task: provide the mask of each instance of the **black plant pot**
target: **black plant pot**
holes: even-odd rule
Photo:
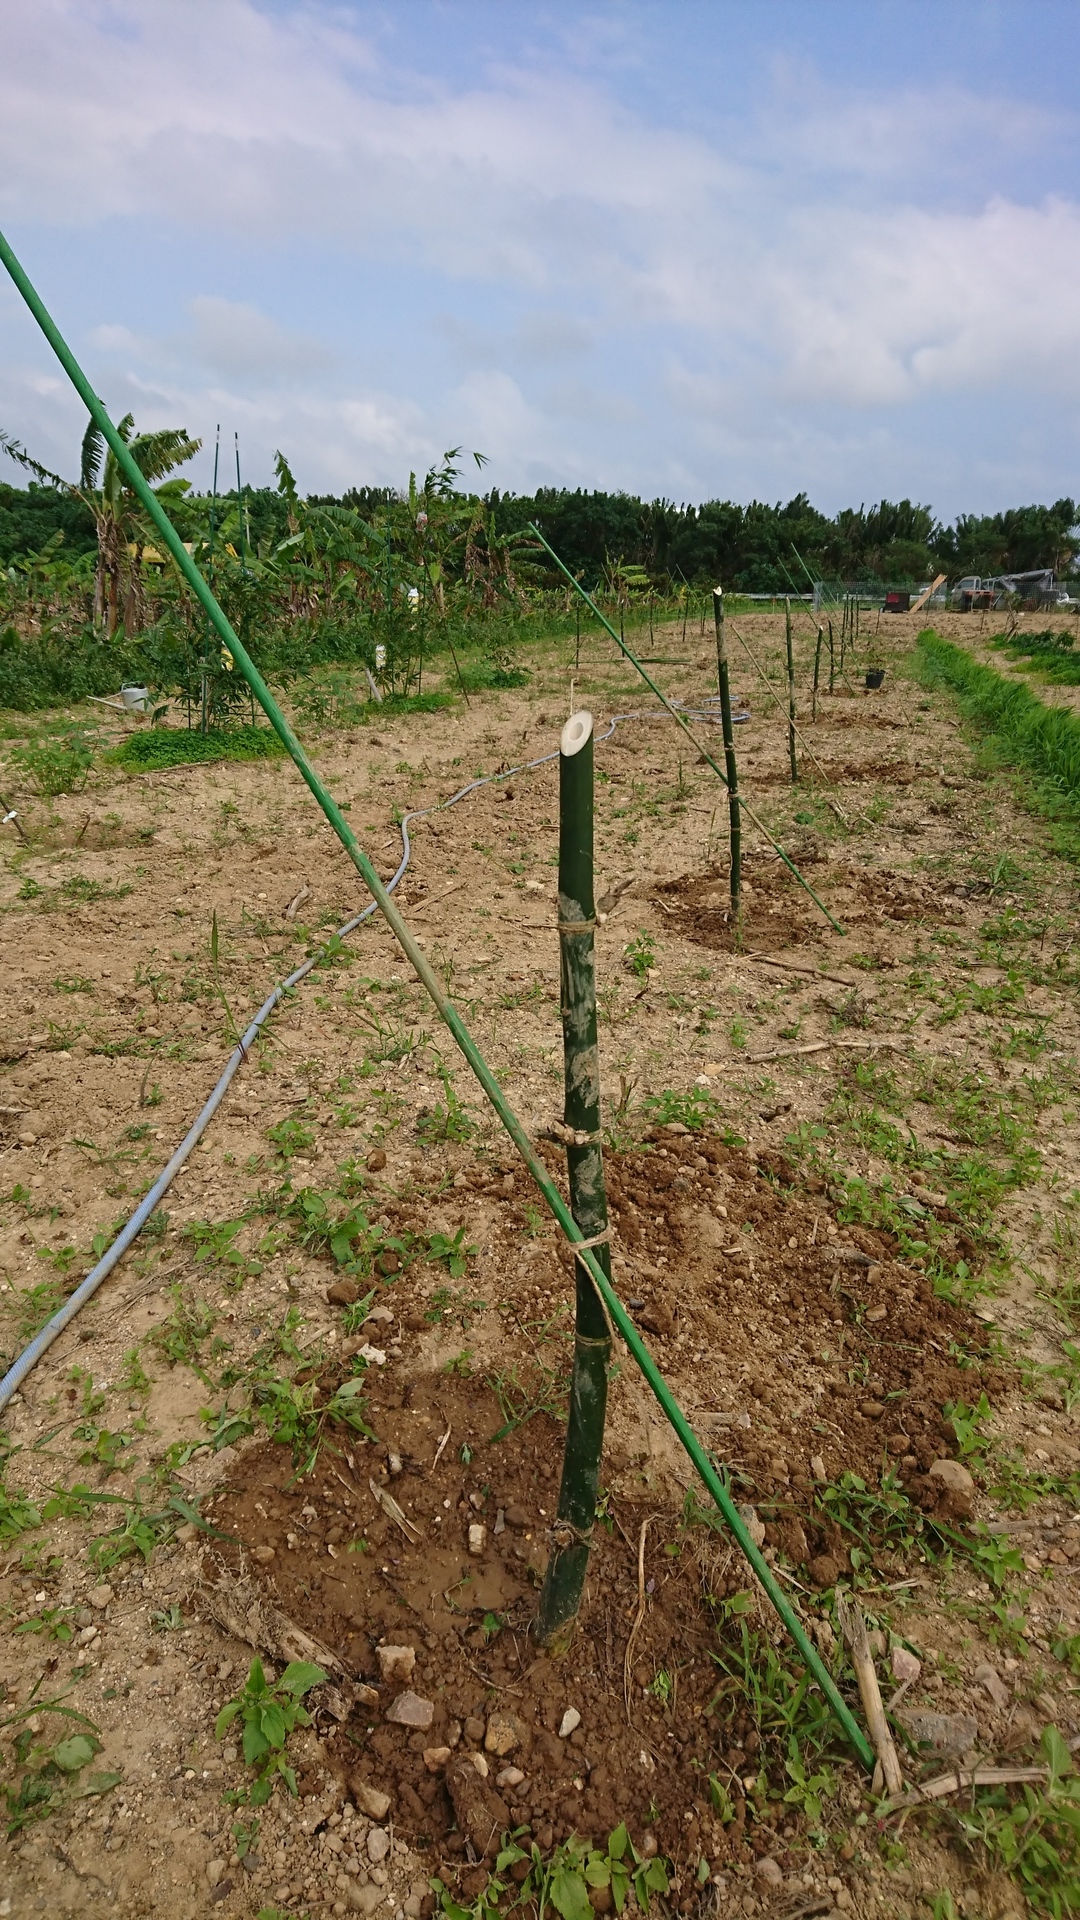
[[[867,690],[877,690],[881,688],[885,675],[885,669],[869,669],[865,676],[865,686]]]

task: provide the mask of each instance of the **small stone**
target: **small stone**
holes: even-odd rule
[[[960,1755],[973,1745],[977,1737],[977,1722],[972,1716],[952,1715],[918,1708],[904,1709],[897,1709],[897,1717],[916,1745],[930,1746],[937,1753]]]
[[[350,1777],[349,1785],[353,1800],[358,1810],[372,1820],[381,1821],[389,1812],[391,1804],[391,1796],[373,1787],[357,1773]]]
[[[884,1405],[876,1401],[864,1401],[860,1407],[860,1412],[866,1419],[877,1420],[881,1418],[885,1410]]]
[[[809,1464],[812,1479],[817,1482],[822,1483],[826,1482],[827,1476],[823,1456],[817,1455],[811,1457]]]
[[[770,1895],[778,1891],[783,1887],[784,1875],[779,1863],[770,1856],[764,1856],[756,1861],[754,1868],[754,1878],[759,1890]]]
[[[406,1689],[393,1702],[387,1711],[386,1718],[393,1723],[424,1731],[430,1728],[434,1715],[434,1706],[432,1702],[419,1696],[413,1691]]]
[[[90,1605],[99,1610],[103,1610],[110,1604],[114,1597],[114,1591],[109,1583],[102,1583],[90,1591],[88,1599]]]
[[[505,1757],[512,1753],[520,1743],[520,1731],[514,1720],[506,1714],[493,1713],[488,1720],[484,1741],[485,1751],[499,1757]]]
[[[226,1868],[226,1861],[216,1858],[208,1862],[205,1870],[207,1882],[212,1890],[224,1876]]]
[[[342,1279],[335,1282],[328,1287],[326,1293],[326,1299],[329,1304],[345,1307],[353,1305],[360,1297],[360,1288],[353,1280]]]
[[[841,1571],[838,1561],[830,1554],[820,1554],[809,1561],[808,1570],[811,1580],[818,1589],[824,1591],[834,1587]]]
[[[267,1545],[258,1545],[251,1550],[251,1557],[260,1564],[268,1564],[274,1560],[276,1556],[274,1547]]]
[[[502,1788],[519,1786],[525,1778],[523,1771],[514,1765],[501,1770],[496,1779],[496,1784]]]
[[[913,1684],[918,1681],[922,1668],[922,1662],[906,1648],[898,1644],[891,1651],[891,1669],[893,1677],[900,1684]]]
[[[982,1687],[997,1708],[1002,1709],[1009,1705],[1010,1695],[1009,1691],[993,1666],[988,1663],[982,1663],[975,1668],[974,1677],[976,1684]]]
[[[381,1148],[376,1148],[369,1154],[365,1163],[367,1170],[373,1172],[383,1171],[387,1164],[387,1155]]]
[[[886,1318],[888,1309],[883,1305],[878,1305],[868,1309],[865,1316],[867,1323],[872,1324],[878,1323]],[[875,1270],[871,1268],[868,1278],[872,1277]]]
[[[574,1707],[568,1707],[565,1711],[558,1730],[560,1738],[566,1739],[581,1725],[581,1712]]]
[[[530,1515],[524,1507],[516,1503],[510,1503],[503,1510],[506,1525],[514,1530],[523,1531],[529,1529],[531,1525]]]
[[[377,1649],[382,1683],[401,1685],[410,1679],[415,1668],[416,1660],[415,1650],[411,1646],[391,1644],[382,1644]]]
[[[489,1775],[489,1766],[485,1755],[479,1751],[473,1751],[470,1756],[474,1768],[481,1778],[487,1779]]]
[[[402,1910],[406,1920],[421,1920],[423,1904],[423,1896],[416,1894],[410,1894],[403,1903]]]
[[[369,1707],[377,1707],[380,1703],[380,1696],[377,1688],[366,1683],[359,1682],[354,1684],[354,1697],[358,1705]]]
[[[972,1474],[958,1461],[951,1458],[942,1458],[933,1462],[928,1471],[926,1478],[942,1490],[944,1497],[942,1503],[955,1517],[967,1517],[971,1514],[975,1489]]]
[[[472,1743],[479,1743],[484,1739],[485,1731],[485,1722],[479,1716],[471,1715],[466,1718],[463,1729],[465,1738]]]
[[[373,1825],[368,1834],[366,1846],[369,1859],[376,1865],[380,1864],[386,1857],[390,1850],[390,1838],[386,1829]]]
[[[745,1504],[740,1506],[738,1510],[741,1518],[754,1545],[760,1548],[765,1542],[765,1526],[752,1505]]]
[[[484,1551],[486,1543],[487,1531],[486,1526],[477,1522],[469,1525],[467,1538],[469,1554],[474,1557],[480,1556]]]
[[[348,1910],[368,1916],[372,1915],[386,1898],[385,1889],[375,1884],[369,1884],[360,1886],[350,1882],[346,1895]]]
[[[424,1765],[430,1773],[440,1773],[450,1761],[452,1750],[448,1745],[425,1749],[423,1753]]]

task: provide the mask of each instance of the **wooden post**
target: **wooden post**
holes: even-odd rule
[[[738,790],[738,770],[735,752],[722,587],[717,586],[713,593],[714,615],[716,631],[717,665],[728,794],[730,842],[730,893],[732,918],[737,923],[740,904],[741,880],[741,814]]]
[[[798,776],[795,723],[796,714],[791,609],[790,598],[785,600],[786,616],[786,648],[788,691],[788,746],[791,782],[797,784]]]

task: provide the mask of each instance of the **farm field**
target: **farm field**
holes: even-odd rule
[[[727,805],[720,783],[605,640],[535,644],[526,686],[458,695],[452,709],[297,723],[384,878],[399,867],[402,813],[423,809],[397,898],[553,1173],[564,1182],[557,900],[558,764],[519,770],[556,747],[572,702],[596,715],[599,1033],[615,1283],[850,1702],[859,1700],[839,1635],[837,1584],[859,1596],[908,1785],[978,1764],[1033,1771],[886,1815],[625,1352],[612,1380],[600,1511],[583,1614],[568,1658],[539,1657],[529,1635],[558,1489],[573,1323],[568,1251],[380,918],[336,943],[329,936],[364,904],[359,879],[285,759],[127,771],[97,755],[82,791],[42,798],[20,785],[20,715],[5,728],[5,824],[0,1346],[10,1361],[96,1258],[175,1148],[273,984],[326,942],[324,959],[269,1020],[204,1139],[127,1258],[31,1373],[8,1410],[0,1503],[2,1913],[136,1916],[374,1914],[408,1920],[475,1910],[553,1861],[583,1914],[582,1846],[594,1845],[591,1908],[606,1913],[629,1859],[639,1902],[686,1914],[1008,1916],[1075,1911],[1080,1649],[1078,906],[1075,873],[1017,773],[989,761],[950,694],[917,677],[917,618],[889,618],[860,643],[886,676],[879,692],[839,679],[809,716],[809,617],[797,613],[800,781],[790,784],[786,720],[732,630],[743,636],[783,701],[784,616],[757,611],[728,622],[733,684],[750,716],[735,739],[745,792],[844,931],[839,934],[747,823],[740,939],[727,918]],[[282,1751],[296,1778],[254,1805],[239,1719],[214,1732],[258,1655],[273,1683],[298,1659],[322,1670]],[[660,682],[692,707],[715,689],[713,634],[657,627]],[[1056,705],[1076,697],[1009,666],[976,616],[940,615],[934,629]],[[621,1824],[635,1854],[608,1855]]]

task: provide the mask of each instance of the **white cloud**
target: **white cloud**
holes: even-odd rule
[[[819,75],[777,65],[766,101],[716,140],[650,123],[571,69],[478,70],[461,86],[392,69],[349,11],[316,4],[264,10],[252,0],[34,0],[0,0],[5,19],[0,97],[0,210],[59,228],[138,218],[268,254],[297,242],[378,274],[388,262],[431,277],[433,321],[459,364],[442,394],[396,396],[372,389],[317,339],[316,282],[311,282],[312,334],[206,287],[160,339],[131,332],[103,314],[91,343],[131,383],[216,409],[226,395],[256,432],[312,442],[318,475],[342,473],[351,459],[394,479],[462,436],[509,461],[577,472],[590,453],[589,428],[617,437],[667,407],[653,470],[681,471],[684,432],[703,441],[720,429],[805,453],[830,415],[830,445],[846,448],[849,425],[868,447],[881,417],[921,403],[1008,393],[1076,399],[1080,350],[1080,205],[1062,196],[1024,200],[986,191],[1002,152],[1025,164],[1075,138],[1075,122],[1024,101],[977,99],[952,78],[916,78],[910,88],[836,95]],[[640,71],[648,48],[631,22],[583,16],[574,33]],[[505,296],[498,321],[486,311],[491,288]]]

